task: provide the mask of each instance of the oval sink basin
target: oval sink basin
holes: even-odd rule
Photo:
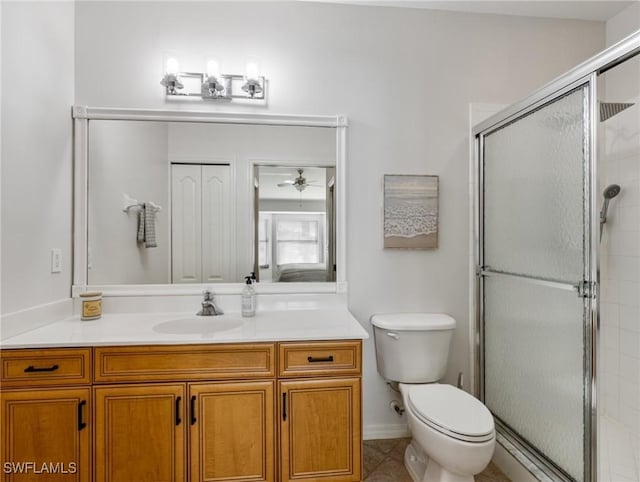
[[[174,334],[209,334],[231,330],[239,327],[244,323],[240,320],[231,318],[223,318],[219,316],[198,317],[200,316],[171,320],[159,323],[153,327],[153,330],[159,333]]]

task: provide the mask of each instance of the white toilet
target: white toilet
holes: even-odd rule
[[[479,473],[490,463],[495,445],[495,430],[493,417],[487,408],[478,400],[462,390],[450,385],[437,383],[445,374],[452,335],[455,328],[455,319],[445,314],[404,313],[372,315],[371,320],[374,329],[378,372],[389,382],[398,382],[408,423],[413,439],[405,453],[405,465],[415,482],[473,482],[475,474]]]

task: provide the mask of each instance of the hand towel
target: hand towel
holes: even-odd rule
[[[143,207],[144,215],[144,235],[145,247],[148,248],[157,247],[156,232],[156,214],[160,209],[152,203],[144,203]]]
[[[137,214],[138,223],[137,230],[137,242],[141,243],[145,241],[145,207],[143,203],[139,208]]]

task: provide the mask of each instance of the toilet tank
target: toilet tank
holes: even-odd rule
[[[377,367],[378,373],[387,380],[403,383],[428,383],[440,381],[445,375],[452,336],[455,328],[455,320],[447,314],[421,313],[402,313],[400,314],[381,314],[373,315],[370,321],[374,327]]]

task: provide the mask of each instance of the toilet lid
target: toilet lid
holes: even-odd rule
[[[443,384],[411,385],[408,394],[408,399],[411,410],[421,421],[435,429],[457,439],[472,442],[479,442],[490,440],[494,435],[494,420],[489,410],[478,400],[466,392],[450,385]]]

